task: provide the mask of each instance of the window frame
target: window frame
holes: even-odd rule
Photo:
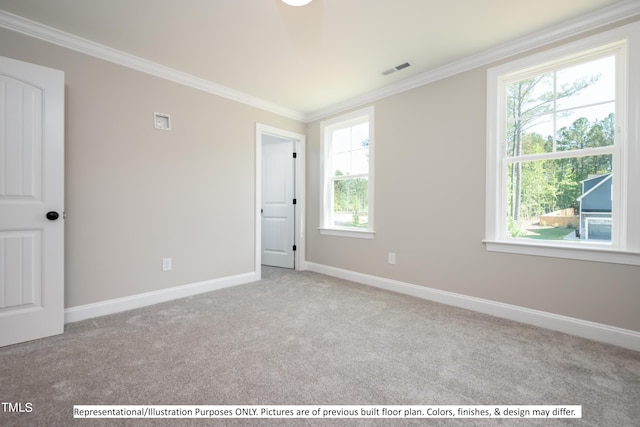
[[[488,251],[635,265],[640,265],[640,224],[633,219],[640,217],[640,123],[630,119],[640,116],[640,84],[628,77],[640,73],[640,21],[571,43],[531,55],[490,68],[487,73],[486,200],[485,237],[484,242]],[[616,54],[616,132],[613,153],[613,181],[614,195],[613,216],[614,226],[611,243],[549,241],[511,238],[507,233],[506,199],[507,194],[506,179],[507,156],[503,141],[506,123],[505,86],[521,75],[526,76],[535,70],[557,69],[574,61],[591,57],[603,56],[609,52]]]
[[[370,106],[324,121],[320,123],[321,136],[320,183],[321,187],[320,196],[320,225],[318,229],[320,234],[347,237],[373,239],[375,234],[374,223],[374,180],[375,156],[374,107]],[[368,122],[369,130],[369,161],[367,177],[368,181],[368,221],[367,228],[347,227],[341,227],[333,224],[333,182],[331,140],[332,133],[337,130],[346,128],[362,122]],[[354,177],[363,177],[362,173]]]

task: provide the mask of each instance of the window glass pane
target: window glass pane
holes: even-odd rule
[[[351,168],[351,174],[367,174],[369,167],[368,149],[360,149],[352,151],[351,161],[352,159]]]
[[[351,136],[350,128],[345,128],[336,130],[332,134],[332,139],[331,146],[333,153],[338,153],[348,151],[350,148],[351,140],[350,136]]]
[[[369,137],[369,124],[370,123],[366,122],[352,127],[352,142],[351,149],[354,150],[363,148],[363,142],[368,141]]]
[[[335,131],[333,135],[332,147],[333,159],[333,170],[334,176],[339,176],[361,174],[367,174],[369,169],[368,159],[369,155],[368,133],[369,129],[368,122],[361,124]]]
[[[507,136],[507,157],[516,157],[522,155],[535,154],[549,152],[553,151],[553,143],[552,138],[554,126],[553,115],[549,114],[532,118],[527,130],[518,135],[516,134]],[[515,132],[515,128],[511,131]]]
[[[506,86],[507,107],[506,112],[506,147],[508,156],[515,156],[527,154],[522,144],[527,134],[538,134],[545,138],[553,133],[553,116],[549,114],[553,112],[553,74],[542,74],[531,78],[518,81]]]
[[[556,72],[543,74],[511,83],[506,86],[507,108],[505,144],[506,155],[510,157],[556,151],[565,151],[610,145],[614,143],[613,133],[615,112],[615,57],[612,56],[561,69]]]
[[[507,165],[507,199],[506,203],[507,223],[507,235],[516,238],[551,240],[611,240],[612,195],[611,190],[612,155],[600,155],[560,159],[525,162],[515,162]]]
[[[615,98],[615,56],[608,57],[562,69],[557,72],[557,84],[558,96],[557,109],[572,109],[581,106],[613,101]]]
[[[360,149],[352,151],[340,153],[334,155],[333,162],[334,176],[340,176],[362,174],[367,174],[369,169],[369,164],[368,149]]]
[[[349,175],[351,167],[351,152],[343,152],[338,154],[335,154],[333,158],[333,162],[334,176],[340,176]]]
[[[556,138],[557,143],[556,148],[557,151],[564,151],[614,145],[615,121],[613,110],[614,104],[604,104],[597,106],[568,111],[564,117],[559,122],[559,128]]]
[[[333,204],[333,225],[344,227],[352,227],[367,228],[368,224],[368,179],[364,178],[354,178],[352,179],[334,179],[333,184],[333,193],[334,197]]]

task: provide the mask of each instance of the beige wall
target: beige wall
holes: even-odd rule
[[[0,30],[0,55],[61,69],[66,72],[66,213],[66,307],[75,306],[253,271],[254,257],[254,125],[259,122],[307,135],[307,261],[624,328],[640,331],[640,267],[487,252],[482,242],[484,235],[486,68],[473,70],[376,102],[376,236],[373,241],[318,235],[319,191],[319,122],[304,124],[4,30]],[[171,114],[172,132],[156,131],[151,124],[154,111]],[[170,273],[160,272],[161,257],[172,256],[175,269]],[[397,265],[387,265],[387,252],[397,253]]]
[[[304,124],[235,102],[8,31],[0,28],[0,55],[64,70],[66,83],[66,194],[65,307],[71,307],[254,271],[255,171],[255,122],[262,123],[300,133],[306,132]],[[171,117],[173,131],[160,131],[153,127],[153,112],[168,113]],[[161,272],[162,257],[173,257],[173,272]]]
[[[634,330],[640,332],[640,267],[487,252],[483,243],[485,214],[485,160],[486,68],[480,68],[375,102],[376,163],[375,168],[375,240],[369,240],[320,235],[316,229],[319,223],[319,122],[310,123],[308,129],[309,186],[307,244],[307,261],[443,290]],[[387,252],[396,252],[397,262],[394,266],[387,263]]]

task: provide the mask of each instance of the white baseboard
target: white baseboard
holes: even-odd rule
[[[527,308],[435,289],[328,266],[306,261],[306,266],[308,270],[395,292],[491,315],[573,335],[630,349],[640,352],[640,332],[597,323]]]
[[[252,272],[190,284],[114,299],[65,309],[65,323],[70,323],[147,306],[176,299],[213,291],[233,286],[254,282],[260,280],[260,272]]]

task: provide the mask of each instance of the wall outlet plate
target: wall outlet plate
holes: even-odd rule
[[[163,258],[162,261],[162,271],[171,271],[172,269],[172,258]]]

